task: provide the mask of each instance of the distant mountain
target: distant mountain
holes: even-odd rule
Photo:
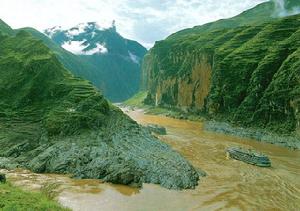
[[[135,41],[130,40],[123,38],[117,31],[114,23],[110,28],[103,28],[93,21],[88,23],[83,23],[69,29],[65,30],[60,27],[55,27],[45,30],[45,34],[57,44],[77,56],[85,63],[90,66],[87,70],[87,72],[77,71],[70,68],[75,74],[91,80],[95,85],[103,91],[104,95],[112,101],[122,101],[132,96],[138,91],[141,71],[141,62],[147,51],[142,45]]]

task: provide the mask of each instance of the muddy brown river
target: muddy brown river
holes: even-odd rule
[[[26,189],[37,190],[48,184],[58,184],[54,189],[58,194],[57,198],[60,203],[74,210],[86,211],[103,210],[139,210],[143,211],[170,210],[174,211],[179,210],[262,210],[300,210],[300,151],[292,151],[285,148],[240,138],[203,131],[203,123],[178,120],[161,116],[146,115],[140,110],[128,111],[129,115],[138,122],[142,124],[154,123],[167,127],[168,136],[159,136],[161,140],[167,143],[178,151],[196,167],[206,171],[207,177],[201,179],[198,187],[194,190],[175,191],[164,189],[157,185],[145,184],[142,189],[131,188],[126,186],[109,184],[96,180],[75,180],[63,175],[54,175],[36,174],[23,170],[6,172],[13,183]],[[261,168],[226,158],[225,149],[230,146],[241,146],[256,149],[268,155],[272,162],[272,168]]]

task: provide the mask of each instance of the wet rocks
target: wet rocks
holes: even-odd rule
[[[226,150],[228,156],[231,158],[242,161],[249,164],[255,165],[261,167],[271,167],[271,162],[269,158],[267,156],[256,151],[251,149],[245,149],[238,147],[231,147]]]
[[[119,114],[112,114],[112,119],[107,121],[107,126],[101,130],[90,131],[72,136],[56,136],[52,137],[42,136],[38,145],[23,150],[12,158],[21,168],[26,168],[38,173],[57,173],[70,174],[74,177],[84,179],[88,178],[99,179],[103,181],[139,187],[144,183],[160,184],[163,187],[171,189],[188,189],[193,188],[198,185],[199,178],[203,175],[198,172],[191,164],[178,153],[169,146],[151,135],[148,129],[140,126],[134,121]],[[8,136],[7,138],[0,140],[0,143],[11,143]],[[1,148],[0,153],[6,152],[11,146],[7,149]]]
[[[152,124],[148,124],[146,127],[149,131],[159,135],[165,135],[167,134],[166,129],[167,128],[158,125]]]
[[[0,183],[6,183],[6,175],[1,173],[0,174]]]

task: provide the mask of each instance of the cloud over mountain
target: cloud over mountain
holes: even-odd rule
[[[227,18],[235,15],[266,0],[246,0],[242,1],[230,0],[195,0],[138,0],[134,1],[130,0],[116,0],[112,1],[108,0],[62,0],[58,1],[54,0],[45,0],[41,1],[35,0],[29,0],[25,1],[13,0],[8,1],[4,0],[0,0],[1,5],[0,10],[1,18],[15,28],[27,26],[31,26],[42,30],[51,26],[60,25],[64,27],[70,27],[81,22],[95,21],[101,26],[106,27],[111,25],[112,20],[116,20],[119,32],[125,37],[136,40],[142,43],[147,47],[151,47],[156,40],[160,40],[173,33],[184,28],[202,24],[222,18]]]

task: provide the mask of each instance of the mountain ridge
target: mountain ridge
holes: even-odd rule
[[[296,0],[270,0],[259,4],[252,8],[248,10],[244,11],[237,15],[233,17],[225,19],[222,19],[212,22],[190,28],[184,29],[174,33],[167,37],[166,39],[171,39],[179,36],[183,36],[187,33],[191,34],[192,33],[198,33],[207,31],[211,31],[215,29],[224,28],[222,29],[229,28],[234,28],[239,26],[252,25],[257,25],[262,24],[283,16],[295,15],[296,9],[299,14],[300,12],[300,2]]]

